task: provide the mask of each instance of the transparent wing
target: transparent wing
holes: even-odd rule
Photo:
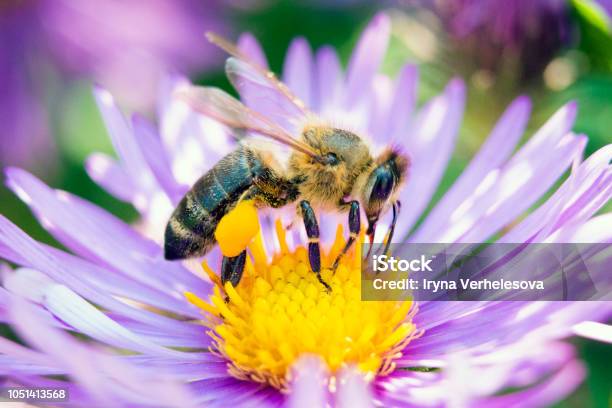
[[[248,136],[248,132],[254,132],[274,140],[319,160],[319,155],[304,143],[295,139],[282,128],[259,113],[252,110],[230,95],[218,88],[206,87],[190,87],[176,92],[175,96],[179,99],[184,101],[193,109],[227,126],[240,132],[242,136]]]
[[[289,130],[294,130],[296,126],[306,118],[314,114],[306,108],[303,101],[293,94],[291,90],[270,71],[262,67],[240,51],[238,47],[227,40],[213,33],[207,33],[207,39],[230,54],[234,58],[229,58],[226,63],[226,73],[233,86],[240,92],[242,100],[250,106],[257,107],[257,110]]]

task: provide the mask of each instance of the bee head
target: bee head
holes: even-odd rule
[[[373,239],[377,222],[382,212],[387,209],[395,194],[405,178],[407,174],[410,162],[407,156],[401,154],[396,151],[389,149],[382,153],[376,161],[376,163],[369,174],[361,192],[362,196],[361,199],[368,222],[367,234]]]

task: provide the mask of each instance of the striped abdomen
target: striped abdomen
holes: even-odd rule
[[[216,165],[198,180],[192,188],[182,199],[170,218],[165,231],[165,258],[170,260],[201,256],[205,255],[215,243],[214,233],[218,223],[227,212],[232,209],[244,193],[253,185],[254,177],[264,169],[263,163],[251,150],[245,147],[241,147],[220,160]]]

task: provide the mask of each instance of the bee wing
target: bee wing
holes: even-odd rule
[[[257,106],[258,111],[263,112],[277,123],[281,124],[287,129],[294,129],[297,123],[314,114],[306,108],[303,101],[292,93],[290,89],[271,72],[252,60],[235,45],[223,38],[213,33],[206,33],[209,41],[229,53],[232,57],[226,61],[226,72],[231,84],[241,93],[241,98],[251,106]]]
[[[177,91],[176,97],[184,101],[193,109],[233,129],[240,131],[241,136],[246,136],[251,131],[274,140],[312,157],[320,160],[320,156],[306,144],[294,138],[282,128],[259,113],[252,110],[230,95],[218,88],[206,87],[192,87]]]

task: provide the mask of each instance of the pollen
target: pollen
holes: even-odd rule
[[[242,280],[235,289],[229,282],[222,288],[216,274],[204,262],[203,267],[215,284],[213,293],[208,301],[186,292],[187,299],[202,310],[205,325],[210,328],[209,335],[214,339],[211,351],[224,357],[228,362],[228,372],[236,378],[268,384],[282,391],[288,390],[292,365],[303,355],[316,355],[326,362],[332,376],[345,365],[356,366],[368,379],[387,374],[395,369],[394,361],[402,356],[402,351],[410,340],[422,334],[411,321],[417,308],[409,301],[362,301],[360,297],[360,268],[361,262],[360,245],[343,257],[335,273],[329,268],[344,245],[343,228],[339,226],[335,242],[323,255],[322,278],[331,285],[331,291],[326,291],[310,268],[304,246],[290,251],[285,240],[285,231],[277,221],[277,233],[280,250],[270,258],[266,253],[260,232],[249,246],[249,255]]]
[[[260,228],[257,211],[253,201],[247,200],[238,203],[234,209],[233,209],[221,219],[215,231],[215,237],[224,256],[230,257],[234,257],[240,254],[249,244],[257,234]]]

